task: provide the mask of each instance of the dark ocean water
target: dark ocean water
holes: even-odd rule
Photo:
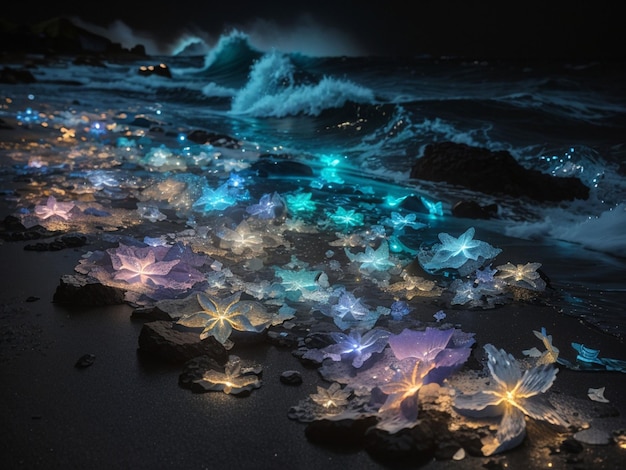
[[[558,295],[550,301],[564,314],[576,316],[614,335],[626,334],[626,69],[623,63],[482,61],[442,58],[393,59],[342,57],[309,57],[302,54],[255,50],[244,34],[234,33],[223,37],[206,55],[154,57],[139,63],[107,63],[105,67],[79,66],[60,61],[32,68],[38,83],[0,86],[0,118],[35,134],[32,145],[9,143],[15,136],[4,129],[2,181],[4,197],[17,214],[31,215],[35,204],[45,204],[44,191],[56,186],[57,200],[72,200],[88,194],[104,205],[119,205],[132,194],[168,177],[188,183],[187,189],[162,189],[161,198],[139,198],[158,220],[164,214],[181,229],[201,225],[204,214],[191,204],[200,197],[202,187],[216,189],[234,176],[246,177],[247,206],[269,193],[310,193],[318,206],[301,216],[305,224],[324,230],[324,215],[339,207],[365,214],[364,223],[353,232],[376,228],[395,213],[402,218],[412,214],[425,226],[402,233],[406,259],[443,232],[457,237],[474,226],[477,238],[503,250],[494,264],[538,262]],[[510,152],[522,166],[557,176],[578,176],[590,189],[590,199],[555,203],[489,196],[442,184],[409,179],[410,169],[427,144],[448,141]],[[498,205],[498,217],[488,221],[452,217],[452,205],[465,198]],[[238,145],[201,145],[185,138],[194,129],[224,135],[236,140]],[[162,64],[169,66],[173,78],[139,76],[138,66]],[[32,177],[31,193],[12,191],[18,179]],[[422,198],[441,203],[441,214],[430,214]],[[258,166],[260,155],[273,154],[274,167]],[[43,130],[52,131],[53,138],[40,136]]]

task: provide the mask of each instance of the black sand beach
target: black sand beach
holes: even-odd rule
[[[297,468],[305,469],[380,468],[508,468],[621,469],[625,451],[616,444],[564,446],[563,441],[571,442],[571,437],[529,420],[527,438],[520,447],[493,457],[467,457],[461,461],[443,460],[417,465],[388,461],[378,462],[363,448],[338,444],[336,448],[310,443],[305,435],[305,424],[288,419],[288,409],[323,383],[315,369],[304,367],[290,350],[263,343],[236,348],[236,354],[263,363],[263,385],[246,397],[237,397],[220,392],[194,393],[177,385],[181,367],[138,354],[138,339],[143,322],[131,319],[132,308],[126,305],[86,308],[68,308],[51,302],[61,276],[72,272],[81,254],[90,247],[52,252],[24,251],[25,242],[5,242],[0,247],[3,276],[0,324],[0,364],[3,431],[0,446],[4,468],[218,468],[251,469]],[[490,342],[518,355],[534,344],[530,331],[543,326],[555,334],[555,343],[565,345],[572,341],[600,345],[604,357],[622,357],[623,343],[543,306],[514,305],[487,311],[449,310],[449,320],[475,332],[478,345]],[[623,428],[626,397],[626,375],[619,372],[583,372],[561,369],[551,391],[564,399],[579,402],[581,414],[597,415],[592,427],[609,431]],[[303,384],[291,387],[280,382],[280,374],[288,369],[302,372]],[[605,396],[611,404],[593,402],[586,397],[588,388],[606,387]],[[75,364],[85,353],[96,356],[91,367],[75,368]],[[423,319],[436,308],[425,302]],[[573,359],[572,352],[562,346],[562,355]]]

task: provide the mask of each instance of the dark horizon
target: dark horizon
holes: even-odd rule
[[[268,47],[290,44],[295,48],[316,48],[329,51],[336,50],[342,55],[405,56],[441,56],[486,58],[603,59],[623,59],[624,28],[615,3],[602,0],[594,2],[578,1],[529,1],[516,5],[492,1],[473,2],[449,0],[413,3],[411,7],[396,1],[387,2],[384,8],[375,8],[355,2],[297,2],[277,1],[261,4],[253,2],[223,2],[207,7],[185,2],[152,4],[152,9],[129,8],[128,2],[109,1],[106,8],[94,9],[94,4],[69,0],[60,4],[33,9],[20,1],[7,5],[2,15],[5,20],[18,24],[31,24],[58,16],[68,17],[79,26],[121,43],[126,47],[141,44],[157,49],[173,43],[183,34],[200,36],[214,42],[223,34],[235,29],[248,33],[252,32],[265,41]]]

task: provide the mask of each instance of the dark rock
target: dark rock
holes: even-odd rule
[[[261,177],[278,176],[294,176],[309,177],[313,176],[313,171],[311,167],[302,163],[290,160],[288,156],[280,156],[269,154],[262,154],[251,166],[251,170],[257,173],[257,175]]]
[[[35,302],[40,300],[40,297],[32,296],[28,296],[25,301],[28,302]]]
[[[316,420],[308,424],[305,430],[305,435],[310,442],[332,448],[334,447],[339,448],[343,451],[362,448],[365,434],[367,430],[376,424],[376,417],[356,420],[332,420],[324,419]]]
[[[85,368],[90,366],[94,363],[95,359],[95,355],[91,354],[86,354],[82,356],[81,356],[75,364],[76,369],[77,368]]]
[[[0,238],[6,241],[26,241],[52,237],[60,234],[62,231],[51,231],[40,225],[37,225],[27,228],[22,224],[19,218],[12,216],[7,216],[0,224]]]
[[[210,369],[218,370],[222,365],[212,357],[205,355],[201,355],[188,360],[184,365],[184,369],[179,376],[179,384],[181,387],[194,390],[195,384],[202,380],[205,372]]]
[[[155,65],[141,66],[138,70],[138,74],[142,76],[151,76],[155,75],[167,78],[172,78],[171,72],[168,66],[163,63],[159,63],[161,64]]]
[[[37,81],[34,75],[29,70],[21,69],[16,69],[5,67],[0,71],[0,83],[12,84],[27,83],[33,83]]]
[[[573,438],[569,437],[562,442],[560,446],[560,451],[565,452],[571,454],[577,454],[583,451],[584,449],[583,445],[579,442]]]
[[[489,219],[497,217],[497,205],[493,204],[482,206],[475,201],[458,201],[452,208],[451,212],[453,216],[462,218],[481,219]]]
[[[75,274],[70,275],[63,275],[57,288],[53,296],[53,303],[86,306],[118,305],[125,303],[125,290],[104,285],[92,278],[83,275]]]
[[[29,251],[57,251],[68,248],[74,248],[84,246],[87,242],[87,237],[82,235],[66,235],[46,244],[42,242],[34,244],[29,244],[24,246],[24,250]]]
[[[239,148],[241,143],[237,140],[227,135],[204,131],[205,130],[194,130],[187,134],[186,138],[195,143],[202,145],[206,144],[226,148]]]
[[[278,347],[293,348],[297,347],[299,341],[299,337],[292,333],[284,330],[280,330],[275,328],[270,328],[267,332],[266,338],[268,342]]]
[[[225,362],[229,356],[225,347],[212,336],[201,340],[197,333],[186,331],[179,331],[173,328],[174,323],[169,321],[152,321],[144,324],[139,336],[139,350],[166,361],[175,363],[187,361],[198,356],[206,355],[220,362]]]
[[[290,371],[285,371],[281,374],[280,379],[281,383],[288,385],[301,385],[303,381],[300,372],[293,370],[288,370]]]
[[[411,178],[447,183],[493,195],[501,194],[516,197],[526,197],[540,201],[556,201],[580,199],[589,199],[589,189],[577,177],[555,177],[536,170],[530,170],[521,166],[508,151],[493,152],[487,149],[449,142],[426,145],[424,153],[414,164],[410,174]]]
[[[412,429],[404,429],[393,434],[387,432],[374,427],[369,429],[365,434],[365,450],[374,458],[379,461],[386,462],[410,462],[415,465],[425,464],[435,458],[435,452],[437,448],[434,434],[427,421],[421,419]]]

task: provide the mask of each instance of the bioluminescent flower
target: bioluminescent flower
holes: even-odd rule
[[[397,212],[392,212],[390,218],[386,218],[381,221],[383,225],[390,227],[396,232],[401,232],[407,227],[417,230],[426,227],[426,224],[421,223],[416,221],[417,214],[413,213],[410,213],[404,216]]]
[[[71,216],[71,211],[75,206],[74,202],[58,202],[54,196],[50,195],[47,200],[45,205],[35,205],[34,212],[40,219],[45,220],[54,216],[61,218],[64,220],[69,220]]]
[[[140,250],[139,249],[124,253],[123,249],[119,249],[110,255],[115,272],[113,279],[125,281],[130,284],[137,283],[159,286],[163,286],[168,284],[167,276],[174,266],[181,261],[177,259],[166,261],[157,261],[155,253],[153,249],[148,248]]]
[[[482,292],[481,289],[474,285],[473,281],[464,281],[455,284],[454,296],[450,302],[453,305],[464,305],[468,303],[472,305],[479,303],[482,296]]]
[[[385,205],[392,208],[398,207],[409,195],[399,196],[401,197],[395,197],[391,195],[386,195],[384,198],[384,205]]]
[[[446,318],[446,313],[444,312],[445,311],[439,310],[433,316],[438,323]]]
[[[556,363],[558,361],[559,353],[559,349],[552,344],[552,336],[547,334],[545,327],[542,327],[540,331],[533,330],[534,335],[543,342],[546,349],[542,354],[536,347],[529,350],[524,350],[523,353],[528,356],[537,358],[536,365]]]
[[[167,219],[167,216],[160,211],[158,207],[152,206],[147,205],[142,203],[137,203],[137,212],[140,217],[149,221],[154,222],[162,221]]]
[[[323,271],[309,271],[304,269],[298,270],[275,268],[276,276],[281,277],[281,283],[288,297],[292,298],[292,300],[298,300],[301,298],[307,298],[309,294],[318,290],[322,287],[328,287],[327,282],[327,278],[323,277],[326,281],[320,281],[323,275]]]
[[[276,192],[269,194],[265,194],[260,198],[259,202],[246,208],[246,212],[255,217],[262,219],[273,219],[282,214],[282,211],[285,205],[281,196]]]
[[[217,236],[221,239],[220,247],[229,249],[236,254],[242,254],[244,251],[249,250],[254,253],[259,253],[263,251],[264,245],[263,238],[260,233],[251,230],[250,226],[244,218],[234,230],[232,230],[224,226],[216,232]]]
[[[494,441],[484,444],[482,451],[487,456],[515,447],[521,443],[526,433],[525,416],[539,420],[543,420],[556,425],[565,426],[569,425],[542,396],[552,385],[559,370],[551,364],[542,364],[522,372],[515,358],[501,349],[496,349],[492,344],[486,344],[484,348],[488,355],[488,367],[493,379],[491,388],[471,394],[460,394],[455,397],[454,406],[459,413],[478,418],[502,416]]]
[[[418,393],[421,387],[425,384],[424,379],[435,365],[415,359],[417,360],[408,361],[413,365],[407,370],[401,369],[396,372],[391,381],[377,387],[388,396],[377,412],[384,413],[391,410],[398,410],[406,418],[413,419],[417,418]]]
[[[307,193],[297,192],[299,193],[287,194],[285,196],[286,204],[289,211],[294,214],[303,213],[308,213],[313,212],[316,208],[316,202],[310,198],[312,198],[312,193]]]
[[[441,201],[435,202],[428,199],[420,195],[420,200],[428,211],[430,215],[434,216],[438,216],[443,217],[443,212],[442,203]]]
[[[365,252],[361,253],[353,254],[346,248],[344,250],[350,261],[360,263],[359,269],[364,272],[379,271],[385,271],[397,265],[389,259],[389,246],[387,241],[383,240],[375,251],[371,246],[365,246]]]
[[[470,227],[463,234],[456,238],[446,233],[441,233],[437,236],[442,243],[432,246],[432,257],[429,259],[420,258],[423,268],[429,271],[435,271],[447,268],[460,268],[470,260],[476,261],[480,258],[486,260],[490,260],[499,254],[503,250],[493,247],[485,242],[473,239],[475,232],[474,228]]]
[[[481,269],[477,269],[475,272],[476,282],[480,284],[490,284],[496,281],[494,277],[498,270],[496,269],[491,269],[491,264]]]
[[[203,187],[201,197],[194,202],[192,206],[193,208],[204,212],[215,211],[221,211],[236,204],[237,200],[236,193],[232,192],[228,184],[224,183],[215,189],[208,187]]]
[[[541,276],[537,271],[541,266],[541,263],[533,263],[519,264],[515,265],[509,262],[504,265],[496,266],[498,272],[495,276],[504,281],[509,285],[540,291],[544,290],[546,285]]]
[[[400,333],[390,335],[388,342],[391,349],[397,359],[415,358],[426,363],[432,363],[435,370],[426,383],[434,382],[441,383],[443,379],[459,368],[468,358],[474,341],[472,337],[460,339],[459,344],[455,344],[455,337],[460,338],[458,330],[452,329],[443,330],[428,327],[423,331],[417,331],[406,328]]]
[[[412,308],[406,303],[408,302],[398,300],[393,302],[390,308],[390,315],[394,320],[399,321],[411,312]]]
[[[380,316],[380,312],[376,311],[371,311],[368,306],[362,303],[360,298],[356,298],[351,292],[343,292],[339,297],[336,304],[331,305],[329,311],[327,307],[322,312],[332,317],[335,324],[344,331],[351,328],[357,329],[368,330],[372,328]]]
[[[262,383],[257,374],[253,373],[244,373],[242,369],[241,359],[237,356],[231,355],[226,363],[224,373],[213,369],[206,370],[203,376],[203,381],[211,385],[207,390],[222,391],[227,394],[237,395],[245,392],[249,392],[260,387]]]
[[[317,386],[317,393],[310,395],[311,400],[317,404],[330,411],[336,411],[348,404],[351,392],[344,391],[338,382],[334,382],[327,388]]]
[[[261,303],[249,300],[240,300],[241,292],[237,292],[223,299],[203,293],[198,293],[196,298],[201,310],[182,316],[176,323],[192,328],[204,328],[199,337],[202,339],[212,336],[223,345],[228,340],[233,330],[261,333],[272,320]]]
[[[347,334],[339,332],[331,332],[330,334],[335,343],[321,349],[325,356],[335,361],[348,360],[352,360],[353,367],[359,368],[375,353],[379,353],[386,347],[388,338],[390,334],[388,331],[377,329],[372,329],[362,335],[358,330],[352,330]]]
[[[364,222],[364,218],[363,214],[357,212],[353,209],[347,210],[339,205],[335,211],[327,214],[328,218],[336,225],[344,229],[349,229],[355,227],[362,226]]]

